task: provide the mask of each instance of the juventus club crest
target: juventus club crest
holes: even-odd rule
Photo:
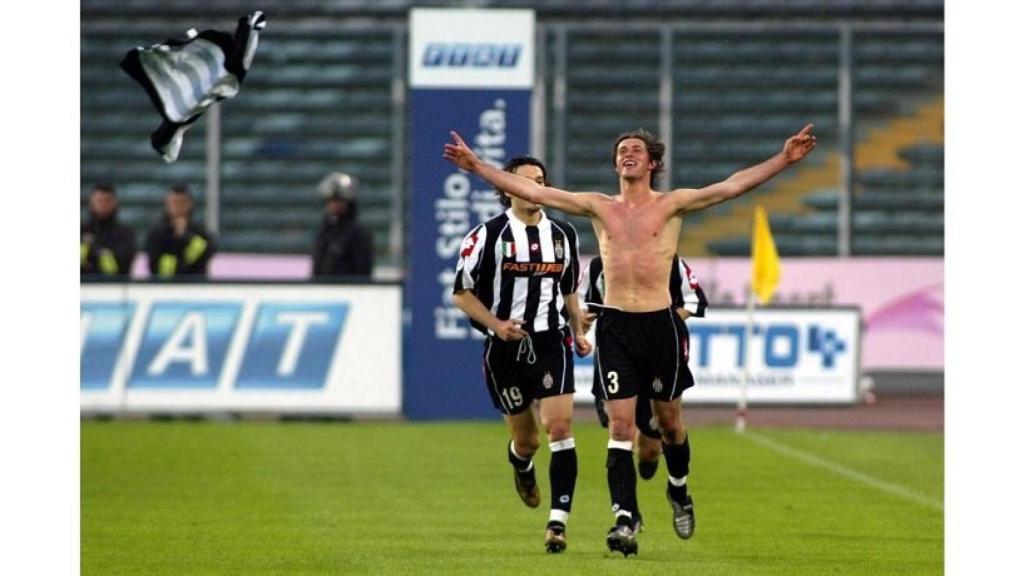
[[[663,386],[662,382],[659,377],[658,379],[657,376],[652,383],[652,387],[655,393],[659,393],[663,390]]]
[[[545,389],[550,389],[553,385],[553,378],[550,372],[545,372],[542,382]]]
[[[564,252],[563,245],[561,240],[554,240],[554,252],[556,259],[561,260],[564,256]]]

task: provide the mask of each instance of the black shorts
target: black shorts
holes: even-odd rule
[[[491,335],[485,340],[483,366],[487,388],[495,408],[504,414],[512,415],[525,411],[535,399],[574,393],[574,370],[572,337],[567,326],[560,329],[531,334],[532,352],[526,339],[508,342]]]
[[[689,335],[684,321],[670,308],[661,311],[639,313],[625,312],[612,308],[604,308],[597,322],[595,356],[595,379],[599,393],[606,399],[622,399],[639,395],[662,401],[674,400],[695,383],[688,366]]]

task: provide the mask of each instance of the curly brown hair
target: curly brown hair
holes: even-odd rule
[[[655,135],[641,128],[634,131],[620,134],[613,147],[612,152],[613,165],[614,167],[618,146],[623,140],[632,138],[639,139],[643,141],[650,159],[654,162],[654,166],[650,174],[650,185],[653,186],[656,178],[664,171],[664,155],[666,151],[666,147],[664,143],[660,142]]]

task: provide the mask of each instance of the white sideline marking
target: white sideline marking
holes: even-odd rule
[[[738,436],[744,436],[757,443],[779,453],[793,458],[814,466],[825,469],[855,481],[943,512],[943,503],[909,490],[899,485],[883,481],[862,473],[777,442],[768,438],[748,431]]]

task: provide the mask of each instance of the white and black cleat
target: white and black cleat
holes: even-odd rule
[[[634,515],[634,520],[631,526],[632,531],[636,535],[643,531],[644,527],[643,519],[642,515],[637,511]]]
[[[673,527],[677,535],[683,539],[688,539],[693,536],[695,528],[695,518],[693,501],[691,496],[688,493],[685,500],[682,504],[676,501],[667,493],[667,498],[672,508],[673,514]]]
[[[547,553],[557,554],[563,552],[567,546],[565,528],[559,527],[550,527],[546,529],[545,538],[545,546]]]
[[[630,526],[624,525],[618,525],[611,528],[608,533],[606,540],[609,550],[613,552],[621,552],[625,558],[631,554],[638,555],[638,545],[635,533]]]

